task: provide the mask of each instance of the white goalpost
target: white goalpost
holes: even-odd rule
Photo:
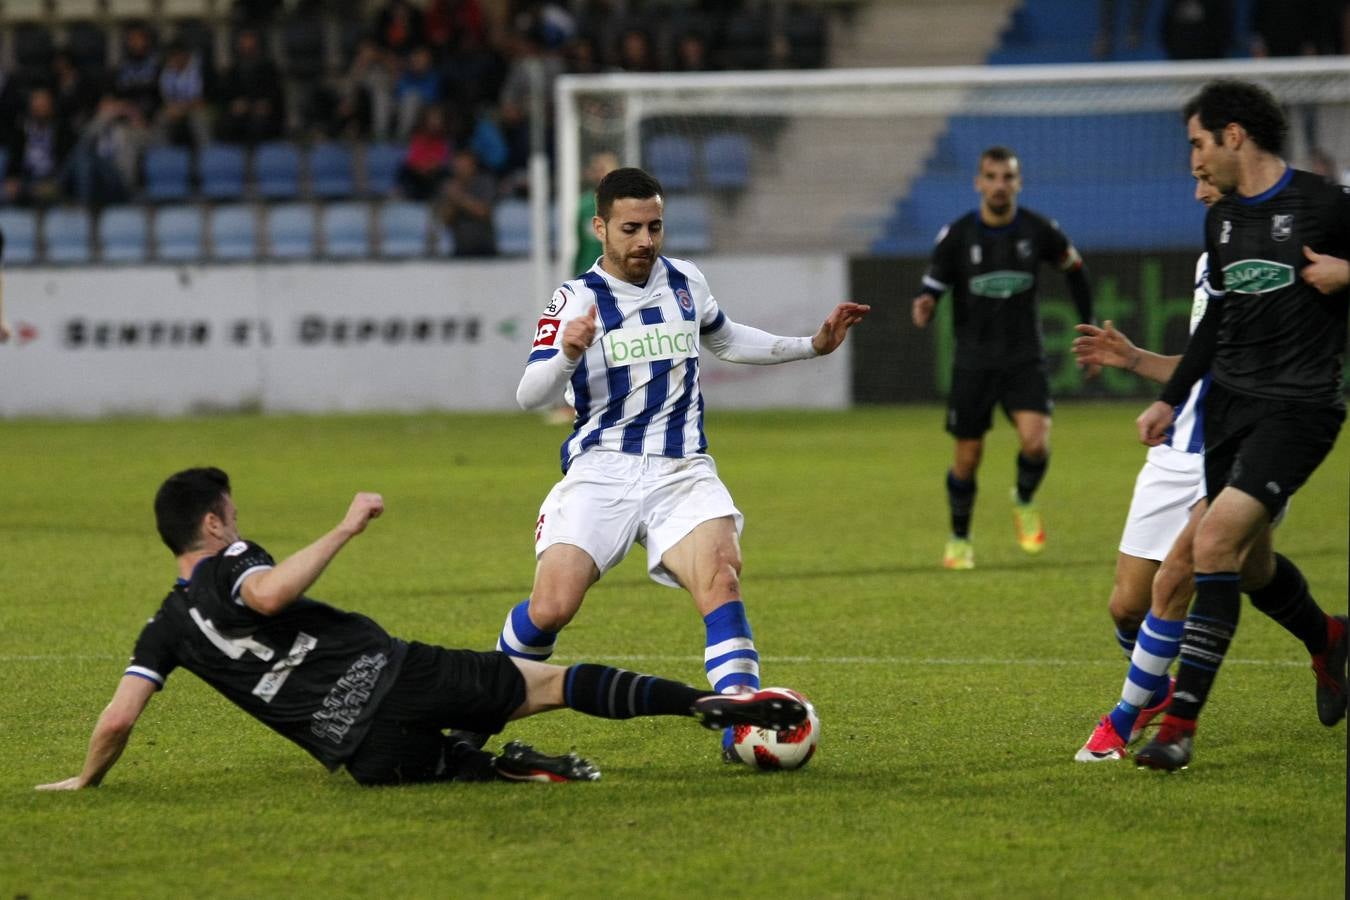
[[[668,174],[668,244],[710,254],[889,253],[918,245],[913,229],[926,224],[925,190],[957,191],[950,203],[963,203],[975,161],[970,147],[998,143],[1022,144],[1028,204],[1089,205],[1115,221],[1125,243],[1150,230],[1147,218],[1172,219],[1190,198],[1160,208],[1159,196],[1170,197],[1187,179],[1186,145],[1179,110],[1205,81],[1224,76],[1264,83],[1291,112],[1290,162],[1350,169],[1350,56],[1272,60],[1007,67],[563,76],[555,84],[556,253],[545,240],[534,242],[535,279],[550,286],[569,276],[577,239],[575,220],[586,159],[600,149],[615,152],[622,163]],[[550,213],[545,195],[532,193],[538,235],[544,231]]]

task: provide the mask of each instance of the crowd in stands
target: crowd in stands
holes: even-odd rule
[[[491,210],[497,198],[523,194],[530,144],[530,95],[537,84],[551,101],[553,80],[562,73],[821,66],[824,46],[822,30],[767,28],[762,4],[727,0],[690,0],[674,6],[638,0],[516,0],[388,0],[380,3],[259,0],[216,0],[212,18],[43,22],[5,25],[6,59],[0,74],[0,143],[5,159],[2,203],[42,207],[70,201],[92,209],[145,199],[147,151],[163,146],[184,147],[196,161],[208,146],[235,145],[252,154],[270,142],[285,141],[301,146],[334,141],[361,148],[393,145],[401,155],[395,190],[404,198],[431,203],[454,233],[458,253],[491,253]]]

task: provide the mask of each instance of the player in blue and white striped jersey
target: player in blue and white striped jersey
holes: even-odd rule
[[[723,692],[759,688],[758,655],[741,598],[739,536],[743,520],[707,453],[698,360],[704,348],[726,361],[763,365],[806,359],[834,351],[871,308],[854,303],[839,303],[813,337],[781,337],[733,322],[721,311],[702,273],[692,263],[662,256],[663,192],[658,181],[638,168],[620,168],[607,175],[596,188],[597,213],[592,222],[604,252],[590,270],[556,290],[540,319],[516,399],[526,409],[550,407],[565,391],[576,410],[575,427],[560,449],[564,476],[542,503],[535,536],[537,569],[530,597],[516,605],[506,618],[497,648],[519,657],[542,660],[552,655],[557,634],[577,613],[588,588],[622,560],[636,542],[646,546],[649,576],[659,583],[689,591],[706,627],[705,670],[713,689]]]

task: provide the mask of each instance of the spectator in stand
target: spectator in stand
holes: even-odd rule
[[[167,48],[164,65],[160,74],[159,85],[161,106],[157,123],[160,140],[177,145],[199,148],[208,141],[209,130],[205,94],[206,79],[201,62],[182,40],[175,40]]]
[[[659,70],[658,62],[652,50],[651,38],[645,29],[630,26],[624,31],[620,38],[617,63],[619,69],[626,72],[654,72]]]
[[[1256,0],[1252,9],[1252,55],[1258,58],[1315,55],[1336,55],[1343,52],[1342,43],[1344,39],[1348,4],[1342,0]]]
[[[420,9],[407,0],[390,0],[377,15],[375,32],[377,40],[384,48],[400,57],[405,57],[416,47],[425,43],[423,15]]]
[[[451,147],[444,109],[438,106],[427,106],[422,109],[417,124],[409,138],[407,153],[399,171],[398,178],[400,186],[407,197],[414,200],[429,200],[435,196],[441,183],[448,174],[451,151]]]
[[[251,27],[239,31],[236,37],[234,61],[223,75],[221,86],[222,109],[217,125],[219,138],[225,142],[250,144],[278,138],[283,134],[285,121],[283,86],[280,71],[276,64],[264,54],[259,32]]]
[[[597,48],[595,39],[591,36],[582,34],[577,36],[564,47],[564,69],[567,74],[597,74],[604,71]]]
[[[4,191],[6,201],[12,203],[45,205],[59,199],[63,169],[74,142],[74,136],[67,122],[57,115],[52,91],[45,87],[36,87],[29,94],[27,112],[16,125],[10,139]]]
[[[1099,29],[1094,45],[1094,56],[1099,59],[1108,59],[1114,56],[1116,49],[1116,32],[1117,4],[1116,0],[1099,0]],[[1135,49],[1141,43],[1144,23],[1148,12],[1149,0],[1126,0],[1128,22],[1124,47],[1128,49]]]
[[[442,103],[441,74],[433,67],[433,59],[430,49],[424,45],[411,50],[405,68],[394,87],[394,99],[397,111],[397,132],[400,139],[405,139],[410,135],[422,109]]]
[[[676,43],[674,65],[675,71],[684,72],[707,71],[712,68],[709,56],[707,42],[702,32],[690,30],[681,34]]]
[[[562,57],[544,44],[540,29],[533,28],[524,32],[517,32],[512,39],[513,57],[501,90],[499,123],[510,149],[509,171],[523,170],[527,165],[531,149],[530,134],[531,100],[532,92],[537,89],[542,96],[545,127],[551,127],[553,117],[552,104],[554,82],[563,69]],[[553,146],[547,133],[544,137],[544,147]]]
[[[376,141],[385,141],[391,136],[394,117],[393,92],[393,74],[388,55],[374,38],[366,36],[359,41],[349,67],[340,84],[336,116],[337,131],[340,135],[350,138],[370,138]]]
[[[1168,0],[1163,14],[1162,27],[1162,43],[1169,57],[1176,60],[1225,58],[1233,42],[1234,24],[1230,0]]]
[[[437,210],[438,219],[453,233],[456,257],[484,257],[497,255],[494,219],[494,210],[496,199],[496,182],[492,176],[480,171],[477,160],[471,151],[461,150],[454,155],[453,174],[443,187]]]
[[[431,0],[425,10],[423,20],[426,41],[438,59],[444,60],[457,52],[466,41],[471,40],[481,43],[487,39],[483,13],[478,0]]]
[[[99,101],[99,90],[97,85],[76,66],[72,54],[63,48],[54,55],[52,65],[52,76],[54,101],[59,114],[74,131],[80,130],[93,113]]]
[[[474,109],[484,104],[496,106],[506,72],[506,61],[493,45],[480,32],[468,31],[463,34],[460,44],[453,55],[442,63],[443,86],[449,102],[459,109]]]
[[[128,201],[135,186],[139,161],[144,148],[146,133],[137,106],[108,91],[100,100],[94,116],[86,123],[68,163],[68,180],[71,195],[85,205],[95,208]]]
[[[114,85],[118,96],[135,106],[141,122],[147,123],[153,121],[159,102],[159,80],[160,58],[154,51],[153,39],[148,27],[138,22],[129,26],[124,38],[123,55],[115,70]]]

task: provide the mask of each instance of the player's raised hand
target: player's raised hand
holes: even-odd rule
[[[353,536],[362,533],[371,520],[380,516],[384,509],[384,502],[380,493],[362,492],[355,495],[343,520],[341,527]]]
[[[842,344],[850,328],[863,320],[870,311],[871,306],[850,302],[845,302],[836,306],[827,317],[817,333],[812,337],[812,347],[818,355],[830,354]]]
[[[598,328],[598,307],[593,303],[587,313],[569,321],[564,330],[562,338],[562,349],[565,356],[570,360],[577,360],[583,355],[593,341]]]
[[[931,320],[937,300],[930,294],[924,292],[912,300],[912,321],[916,327],[925,328]]]
[[[1116,329],[1112,320],[1107,320],[1102,327],[1084,323],[1074,327],[1080,336],[1074,339],[1071,346],[1077,363],[1080,367],[1103,366],[1128,369],[1132,367],[1132,362],[1137,365],[1138,349],[1126,335]]]
[[[1173,423],[1175,412],[1172,406],[1160,400],[1153,403],[1137,418],[1136,423],[1141,442],[1150,447],[1160,445],[1166,437],[1166,431]]]
[[[1333,256],[1317,253],[1307,246],[1303,246],[1304,254],[1309,262],[1301,272],[1301,278],[1326,296],[1350,285],[1350,261]]]

